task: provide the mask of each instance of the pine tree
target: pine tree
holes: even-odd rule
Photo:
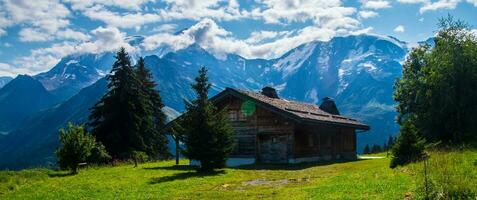
[[[370,154],[370,148],[368,144],[367,143],[363,151],[363,154]]]
[[[130,157],[131,152],[136,151],[145,151],[147,147],[143,135],[141,128],[144,124],[144,117],[149,117],[148,112],[148,103],[145,96],[140,87],[140,83],[131,64],[129,56],[123,47],[117,52],[116,59],[113,65],[111,72],[107,77],[108,83],[108,92],[103,96],[99,102],[94,105],[91,112],[89,125],[92,129],[92,133],[106,148],[113,158],[118,159],[126,159]]]
[[[417,161],[423,158],[424,154],[425,142],[418,134],[417,129],[410,121],[405,121],[401,127],[400,133],[397,138],[396,142],[393,146],[392,151],[392,159],[390,165],[391,168],[394,168],[400,165],[404,165],[413,162]]]
[[[185,155],[190,159],[200,161],[200,166],[199,170],[204,171],[208,171],[225,166],[226,159],[232,150],[233,140],[233,132],[226,116],[226,110],[219,111],[208,99],[208,90],[210,89],[211,85],[208,80],[206,67],[202,67],[199,71],[199,75],[195,78],[195,82],[192,87],[196,93],[197,98],[190,103],[186,102],[186,113],[181,124],[185,132],[185,136],[184,140],[186,146]]]
[[[159,93],[156,89],[156,84],[153,79],[153,77],[149,70],[145,67],[144,59],[140,57],[136,66],[136,75],[140,83],[140,87],[145,96],[146,106],[146,115],[142,119],[140,130],[142,135],[144,136],[144,141],[146,145],[146,149],[145,151],[150,156],[154,158],[165,158],[169,156],[167,145],[167,139],[164,133],[161,133],[159,130],[165,123],[166,116],[162,110],[164,106],[161,97]]]
[[[371,149],[371,153],[378,153],[382,152],[382,150],[381,146],[380,146],[376,144],[374,144]]]

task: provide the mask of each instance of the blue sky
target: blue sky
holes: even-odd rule
[[[477,0],[360,0],[356,1],[346,0],[219,0],[0,0],[0,76],[14,76],[18,74],[28,74],[32,75],[48,70],[64,56],[79,53],[98,53],[115,50],[124,45],[131,53],[152,52],[165,48],[174,50],[183,48],[193,43],[197,43],[219,57],[229,53],[235,53],[247,58],[272,58],[280,56],[288,50],[303,43],[318,40],[326,41],[333,37],[354,34],[368,34],[389,35],[412,44],[426,39],[435,34],[438,19],[449,14],[468,23],[474,30],[477,25]],[[130,46],[127,42],[127,36],[141,35],[146,38],[140,46]]]

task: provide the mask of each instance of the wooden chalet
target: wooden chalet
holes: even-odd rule
[[[264,87],[260,93],[228,88],[210,99],[220,109],[227,108],[231,125],[235,132],[235,143],[234,150],[226,164],[230,166],[235,166],[243,164],[251,164],[256,162],[269,163],[291,163],[325,161],[327,160],[356,159],[356,136],[357,130],[365,131],[370,129],[370,127],[354,119],[341,116],[333,100],[329,98],[325,98],[320,106],[288,100],[280,98],[272,87]]]

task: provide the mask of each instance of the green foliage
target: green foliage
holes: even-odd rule
[[[390,165],[391,168],[394,168],[400,165],[404,165],[413,162],[421,160],[424,156],[425,140],[420,138],[418,134],[417,129],[413,124],[409,122],[405,122],[405,123],[401,125],[400,133],[392,149],[392,159]]]
[[[159,93],[156,89],[156,84],[153,79],[151,72],[145,67],[144,59],[140,57],[136,66],[136,76],[138,77],[140,84],[140,88],[145,96],[147,116],[142,118],[141,129],[142,135],[143,135],[146,148],[145,152],[152,158],[169,158],[169,153],[167,147],[167,139],[164,133],[159,132],[160,128],[165,125],[166,116],[162,110],[164,106],[162,99]]]
[[[440,20],[440,30],[435,38],[435,47],[421,46],[412,50],[404,64],[402,78],[396,81],[394,97],[398,103],[397,110],[399,114],[397,121],[401,124],[408,120],[418,129],[417,133],[430,142],[441,142],[445,144],[454,144],[471,143],[476,140],[477,124],[475,120],[477,116],[477,74],[477,40],[462,21],[456,21],[450,16]]]
[[[60,133],[60,141],[61,145],[56,152],[59,161],[59,165],[61,169],[70,169],[73,173],[77,173],[78,165],[79,163],[86,162],[88,158],[91,154],[92,149],[96,146],[95,138],[90,135],[86,132],[83,126],[76,126],[70,123],[66,130],[61,128]]]
[[[102,164],[107,164],[112,158],[109,154],[104,146],[99,142],[97,142],[91,150],[91,153],[89,157],[88,155],[87,162],[88,163],[101,165]]]
[[[137,167],[138,163],[143,163],[149,160],[149,156],[144,152],[140,151],[132,151],[130,155],[130,156],[134,163],[135,167]]]
[[[137,71],[131,64],[130,58],[123,47],[117,53],[115,62],[110,73],[107,77],[108,83],[108,91],[92,109],[89,125],[92,129],[92,134],[103,144],[114,159],[128,159],[131,151],[142,151],[155,158],[164,157],[167,152],[166,147],[167,142],[166,138],[157,131],[159,126],[163,125],[165,116],[160,109],[164,106],[158,92],[154,90],[155,85],[152,80],[152,76],[144,65],[144,60],[140,59]]]
[[[212,85],[208,82],[207,71],[203,66],[199,71],[199,76],[195,78],[195,82],[192,86],[196,93],[197,98],[190,103],[186,102],[186,112],[180,125],[184,130],[184,140],[186,147],[185,155],[190,159],[196,160],[200,161],[201,167],[198,169],[206,171],[212,170],[216,168],[221,168],[225,166],[226,159],[232,150],[233,140],[233,131],[226,116],[226,109],[218,110],[208,99],[208,91]]]

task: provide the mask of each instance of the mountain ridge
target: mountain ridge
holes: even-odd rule
[[[327,42],[319,41],[303,44],[274,59],[247,59],[235,54],[228,54],[225,59],[219,59],[198,44],[192,45],[177,51],[171,51],[161,57],[154,55],[144,55],[146,66],[150,69],[165,104],[175,110],[184,111],[184,101],[195,97],[190,85],[200,66],[207,66],[213,87],[210,92],[211,97],[226,87],[231,87],[257,91],[267,84],[277,88],[280,96],[284,98],[317,104],[326,96],[334,98],[341,113],[347,116],[353,117],[370,124],[372,128],[370,132],[363,134],[358,134],[358,152],[366,144],[382,144],[391,135],[396,134],[398,127],[394,120],[396,114],[392,97],[394,79],[401,75],[401,63],[407,52],[407,48],[403,48],[402,44],[397,44],[397,40],[386,37],[378,37],[370,35],[356,35],[358,36],[337,37]],[[69,62],[66,58],[55,71],[51,70],[50,77],[60,77],[61,66],[81,69],[84,65],[65,65]],[[52,152],[52,147],[57,139],[53,137],[60,126],[56,123],[48,132],[51,141],[47,149]],[[16,130],[12,134],[28,135],[25,130],[36,130],[35,125]],[[86,118],[82,120],[63,116],[63,119],[78,122],[85,122]],[[79,108],[85,117],[89,112],[87,106]],[[14,151],[0,153],[13,155]],[[47,161],[52,162],[52,153]],[[2,142],[9,139],[0,139],[0,147]],[[35,164],[41,163],[45,164],[44,159]],[[29,157],[27,152],[21,156]],[[97,66],[86,66],[96,69]],[[10,135],[10,140],[16,136]],[[96,76],[100,80],[105,79]],[[43,156],[49,155],[44,152]],[[43,113],[37,115],[47,115]]]

